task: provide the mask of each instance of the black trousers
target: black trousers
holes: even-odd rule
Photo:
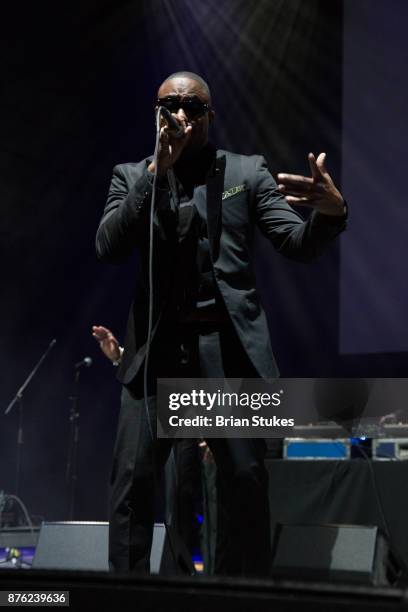
[[[148,397],[149,415],[146,411],[140,378],[131,388],[123,387],[120,414],[111,475],[109,553],[111,569],[117,571],[148,572],[154,520],[156,485],[169,454],[173,440],[156,439],[156,402],[153,394]],[[217,535],[215,573],[230,575],[257,576],[268,574],[270,559],[270,534],[268,496],[268,477],[264,466],[265,442],[259,439],[208,439],[208,443],[217,463]],[[258,377],[231,324],[216,328],[212,325],[181,333],[157,336],[152,362],[151,390],[154,390],[154,379],[171,375],[221,378],[228,377]]]
[[[175,528],[192,556],[200,547],[200,525],[196,516],[202,511],[202,480],[201,476],[202,470],[202,450],[199,446],[197,439],[179,439],[173,446],[168,460],[164,468],[165,512],[165,522]]]

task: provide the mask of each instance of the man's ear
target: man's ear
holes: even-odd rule
[[[210,124],[215,118],[215,111],[212,109],[210,109],[208,113],[209,119]]]

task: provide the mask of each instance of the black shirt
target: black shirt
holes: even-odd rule
[[[226,312],[214,278],[208,239],[207,222],[207,211],[204,199],[194,199],[195,189],[201,185],[205,185],[207,177],[214,171],[216,150],[214,146],[209,143],[188,161],[175,164],[173,176],[169,175],[169,186],[171,191],[172,209],[175,219],[174,223],[177,239],[175,273],[172,296],[170,302],[170,316],[182,322],[192,320],[203,320],[226,317]]]

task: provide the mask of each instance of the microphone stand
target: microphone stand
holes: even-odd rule
[[[79,393],[80,365],[76,370],[75,374],[73,395],[69,397],[71,404],[69,415],[70,427],[69,436],[68,451],[66,469],[66,485],[68,493],[68,520],[74,520],[75,503],[78,474],[78,467],[77,463],[78,453],[79,431],[79,419],[80,415],[79,408]]]
[[[23,430],[23,395],[25,390],[37,372],[43,362],[47,357],[49,353],[56,344],[56,339],[53,339],[23,384],[18,390],[15,396],[6,409],[3,415],[8,415],[16,403],[18,403],[19,414],[19,418],[17,438],[17,445],[16,476],[15,493],[16,497],[19,497],[22,454],[22,449],[24,441]]]

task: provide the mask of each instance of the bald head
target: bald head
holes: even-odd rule
[[[194,81],[198,89],[204,94],[208,103],[211,104],[211,94],[210,89],[208,85],[204,79],[197,74],[189,71],[180,71],[171,74],[164,81],[159,89],[160,90],[167,82],[175,79],[180,80],[186,80]],[[159,92],[159,97],[161,97],[160,94]]]

